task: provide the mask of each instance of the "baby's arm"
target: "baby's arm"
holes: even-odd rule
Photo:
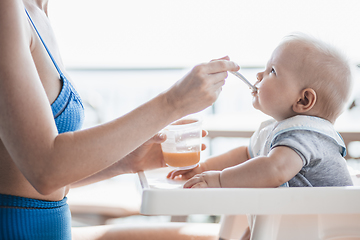
[[[288,147],[280,146],[271,150],[268,156],[262,156],[251,159],[240,164],[217,172],[205,172],[196,176],[185,183],[184,187],[188,188],[193,187],[216,187],[220,186],[224,188],[260,187],[277,187],[293,178],[301,169],[303,165],[302,159],[300,157],[295,151]]]
[[[250,158],[249,155],[248,149],[246,146],[242,146],[231,150],[223,154],[210,158],[203,162],[199,164],[199,166],[193,169],[187,170],[176,170],[169,173],[167,177],[173,179],[178,176],[181,176],[181,179],[189,179],[195,175],[203,172],[208,171],[215,170],[220,171],[226,168],[231,167],[237,165],[246,161]]]

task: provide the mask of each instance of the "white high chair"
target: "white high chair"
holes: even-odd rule
[[[239,239],[247,223],[245,215],[236,215],[239,214],[258,214],[254,219],[252,233],[252,239],[283,240],[313,240],[323,239],[330,240],[349,240],[360,239],[360,178],[353,179],[358,187],[314,188],[271,189],[232,189],[234,195],[240,198],[247,197],[246,206],[240,206],[241,199],[239,204],[234,204],[230,206],[233,210],[232,215],[224,215],[221,222],[220,239]],[[255,114],[248,114],[245,119],[243,115],[227,116],[216,116],[209,118],[207,123],[208,137],[211,139],[218,137],[231,137],[250,138],[261,122],[265,120],[262,116]],[[348,112],[341,115],[337,121],[336,126],[344,140],[347,147],[350,142],[360,140],[360,130],[357,119]],[[355,157],[348,151],[347,159]],[[220,214],[229,214],[226,213],[219,209]],[[219,126],[218,122],[227,123]],[[241,195],[252,193],[249,196]],[[228,204],[225,199],[223,204]]]
[[[138,174],[143,188],[142,195],[141,213],[147,215],[184,215],[199,214],[222,215],[221,226],[218,239],[239,239],[247,224],[246,214],[255,215],[252,225],[252,240],[340,240],[360,239],[360,187],[327,187],[305,188],[275,188],[271,189],[261,188],[194,189],[181,189],[181,183],[165,179],[165,173],[156,174],[147,172]]]

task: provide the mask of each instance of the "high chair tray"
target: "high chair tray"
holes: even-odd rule
[[[360,187],[315,187],[311,188],[307,187],[285,188],[219,188],[197,189],[182,189],[184,181],[166,180],[166,174],[171,170],[167,169],[160,169],[147,172],[140,172],[139,177],[142,188],[142,200],[140,212],[146,215],[180,215],[201,214],[224,215],[257,214],[255,215],[279,215],[332,214],[360,214]]]

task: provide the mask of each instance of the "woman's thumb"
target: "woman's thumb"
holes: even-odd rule
[[[155,134],[152,138],[153,139],[151,139],[153,143],[159,143],[159,144],[165,141],[167,137],[166,138],[166,134],[162,133],[157,133],[159,134]]]

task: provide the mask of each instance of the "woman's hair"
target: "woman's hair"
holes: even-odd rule
[[[303,60],[300,73],[301,81],[304,81],[306,87],[309,87],[314,89],[317,95],[317,101],[315,105],[320,111],[320,117],[324,118],[332,122],[341,114],[349,97],[352,84],[351,68],[348,60],[342,52],[329,44],[308,35],[301,33],[295,33],[285,37],[283,43],[291,44],[292,42],[299,43]]]

